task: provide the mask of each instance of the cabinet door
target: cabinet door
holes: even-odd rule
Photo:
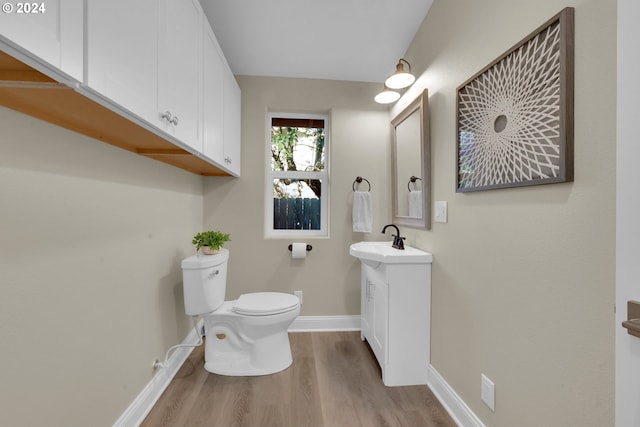
[[[230,171],[236,175],[240,175],[241,163],[241,91],[230,69],[226,66],[224,69],[223,97],[224,103],[224,124],[223,128],[224,134],[224,164]]]
[[[386,271],[383,266],[381,271],[364,264],[362,266],[362,283],[364,295],[362,299],[361,314],[361,321],[363,330],[362,335],[366,338],[378,361],[383,371],[383,377],[388,357],[387,343],[388,331],[388,316],[389,312],[388,305],[389,298],[388,293],[389,288],[385,281],[386,275]]]
[[[388,359],[387,338],[388,334],[389,317],[388,304],[389,298],[388,294],[389,288],[386,283],[379,282],[375,282],[372,288],[373,292],[372,335],[373,347],[379,362],[383,367],[383,372]]]
[[[198,0],[160,0],[159,64],[159,80],[158,84],[159,108],[159,114],[167,114],[160,122],[161,128],[181,141],[202,153],[202,140],[199,129],[199,103],[202,69],[202,25],[203,15]]]
[[[49,0],[45,2],[10,2],[4,3],[3,11],[0,15],[0,30],[1,38],[14,44],[19,51],[33,58],[44,62],[72,77],[80,83],[83,77],[83,0]]]
[[[85,86],[100,94],[107,99],[150,123],[157,123],[158,119],[157,97],[158,85],[157,71],[158,63],[158,0],[87,0],[87,73],[85,77]]]
[[[221,165],[226,166],[224,162],[223,105],[223,73],[224,63],[223,56],[213,32],[207,25],[204,36],[203,55],[203,154]]]
[[[366,274],[366,269],[363,264],[361,279],[361,339],[367,338],[370,342],[372,335],[372,319],[373,309],[372,304],[373,304],[370,293],[371,283]]]

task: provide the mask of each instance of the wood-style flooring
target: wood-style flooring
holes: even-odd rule
[[[143,423],[143,427],[178,426],[195,427],[199,426],[244,427],[388,427],[456,427],[455,423],[426,386],[386,387],[382,383],[380,369],[367,344],[361,341],[359,332],[314,332],[290,334],[293,357],[293,364],[285,371],[272,375],[257,377],[228,377],[211,374],[204,370],[204,345],[194,350]]]

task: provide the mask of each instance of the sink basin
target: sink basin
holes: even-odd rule
[[[376,267],[379,263],[392,264],[423,263],[432,263],[432,254],[406,245],[404,250],[400,250],[392,247],[392,241],[378,242],[362,241],[351,245],[349,253],[353,256],[358,258],[364,263]]]

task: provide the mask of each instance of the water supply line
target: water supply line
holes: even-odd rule
[[[193,315],[195,316],[191,316],[194,325],[194,329],[198,337],[198,341],[194,344],[180,344],[170,347],[167,351],[163,362],[156,360],[153,365],[154,370],[155,369],[168,367],[168,360],[171,352],[177,349],[186,347],[191,348],[199,347],[203,343],[202,334],[198,329],[197,323],[198,315]]]

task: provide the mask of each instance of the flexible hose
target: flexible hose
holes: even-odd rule
[[[198,341],[194,344],[191,345],[187,344],[180,344],[170,347],[167,351],[163,362],[156,361],[154,364],[154,368],[166,368],[168,365],[168,360],[171,352],[179,348],[187,347],[190,348],[194,347],[198,347],[203,344],[202,334],[198,330],[197,324],[197,320],[198,316],[191,316],[193,321],[195,331],[198,336]]]

